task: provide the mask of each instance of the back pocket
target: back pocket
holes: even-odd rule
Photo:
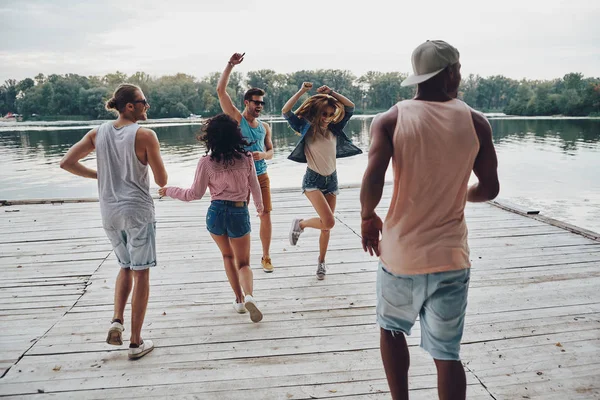
[[[381,290],[382,296],[386,302],[395,307],[399,307],[411,305],[413,301],[413,278],[395,276],[381,267],[380,273],[381,285]]]

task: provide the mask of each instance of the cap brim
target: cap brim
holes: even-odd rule
[[[408,76],[405,80],[401,82],[401,86],[405,87],[406,86],[410,86],[418,84],[426,81],[439,73],[445,69],[443,68],[436,71],[427,74],[417,75],[412,75]]]

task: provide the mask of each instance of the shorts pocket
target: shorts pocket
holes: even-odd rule
[[[209,207],[206,217],[206,225],[208,230],[212,233],[217,235],[221,235],[222,233],[217,232],[217,228],[219,224],[219,216],[220,212],[214,209],[212,208],[214,207]]]
[[[466,277],[464,271],[458,274],[458,279],[446,280],[439,283],[435,292],[430,301],[430,308],[439,318],[446,321],[455,319],[464,314],[466,311],[468,292],[468,288],[470,280],[467,269]]]
[[[382,272],[381,276],[382,278],[381,293],[384,300],[391,305],[395,307],[400,307],[410,305],[412,305],[413,299],[413,282],[412,278],[396,276],[382,268]]]
[[[228,230],[231,237],[238,238],[246,235],[251,232],[250,218],[249,213],[247,208],[236,210],[230,210],[228,221]]]
[[[151,237],[150,232],[150,224],[145,225],[145,226],[128,230],[129,242],[130,246],[135,248],[145,246],[148,242],[149,238]]]

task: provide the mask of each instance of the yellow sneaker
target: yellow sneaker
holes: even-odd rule
[[[262,267],[264,271],[268,273],[273,272],[274,268],[274,267],[271,262],[271,258],[267,256],[268,257],[263,257],[261,260]]]

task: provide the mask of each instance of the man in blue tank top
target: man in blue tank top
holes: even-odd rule
[[[260,184],[264,207],[264,211],[261,217],[260,230],[260,235],[263,251],[263,256],[261,262],[264,272],[273,272],[273,267],[269,253],[272,233],[272,224],[270,214],[272,207],[269,178],[267,172],[267,166],[265,160],[273,159],[273,147],[271,135],[271,127],[258,119],[265,105],[264,98],[265,93],[262,89],[252,88],[247,91],[244,96],[245,109],[241,113],[235,106],[226,90],[230,75],[234,66],[242,62],[244,54],[235,53],[230,58],[225,69],[218,82],[217,91],[221,107],[224,113],[228,115],[239,123],[243,135],[250,144],[246,149],[253,153],[257,175]]]

